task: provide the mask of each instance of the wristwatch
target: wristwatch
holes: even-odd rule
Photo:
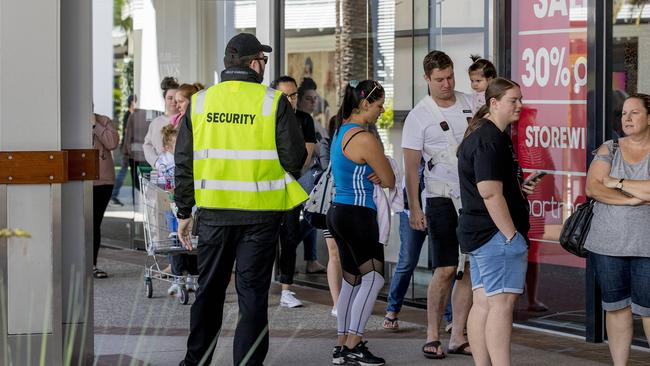
[[[189,219],[191,216],[191,211],[187,212],[186,210],[181,210],[179,209],[176,213],[176,217],[179,219]]]
[[[623,186],[624,177],[623,179],[622,177],[616,185],[615,188],[619,190],[622,190]]]

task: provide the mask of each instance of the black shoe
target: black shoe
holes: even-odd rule
[[[380,366],[385,364],[385,360],[382,358],[374,356],[368,349],[366,346],[366,342],[360,342],[352,349],[350,349],[345,346],[342,347],[341,354],[343,356],[344,360],[347,365],[374,366]]]
[[[124,206],[122,202],[116,197],[112,198],[111,198],[109,203],[110,203],[111,206]]]
[[[344,365],[345,363],[344,357],[341,354],[342,347],[340,346],[335,346],[333,350],[332,363],[332,364],[337,365]]]

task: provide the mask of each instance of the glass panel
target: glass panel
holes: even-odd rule
[[[445,51],[451,58],[454,62],[456,90],[471,94],[473,91],[470,85],[469,75],[467,71],[469,67],[473,62],[469,55],[482,55],[485,47],[484,33],[464,33],[466,34],[442,35],[438,38],[438,48]]]
[[[612,89],[609,96],[612,103],[611,117],[606,122],[606,128],[607,138],[620,137],[624,136],[621,123],[621,113],[624,100],[627,96],[633,93],[650,93],[650,80],[647,76],[650,71],[650,51],[647,46],[650,42],[650,6],[634,6],[638,1],[625,0],[627,1],[615,1],[613,5],[614,24],[613,28],[612,53]],[[644,335],[641,318],[634,315],[634,343],[647,347],[647,339]]]
[[[479,54],[489,57],[489,35],[493,28],[493,24],[485,24],[485,7],[491,5],[494,1],[478,0],[466,0],[461,6],[447,5],[443,6],[445,23],[439,23],[434,33],[429,26],[430,8],[440,0],[377,0],[368,2],[368,8],[352,0],[316,0],[308,2],[304,0],[285,0],[285,39],[284,72],[300,82],[309,75],[316,81],[318,100],[329,107],[327,116],[322,115],[322,106],[310,111],[322,125],[335,112],[339,103],[338,91],[350,79],[374,78],[380,81],[387,91],[383,128],[379,130],[387,153],[402,165],[401,142],[403,121],[409,110],[428,93],[423,74],[422,60],[431,49],[432,37],[436,37],[437,47],[450,55],[456,64],[456,84],[459,91],[471,91],[466,69],[471,63],[469,54]],[[426,306],[426,289],[431,277],[428,267],[429,247],[424,245],[413,281],[405,299]],[[392,217],[390,244],[385,248],[387,287],[390,281],[399,252],[399,216]],[[300,274],[298,280],[326,285],[326,277]],[[326,245],[319,239],[318,251],[319,261],[326,263]],[[466,5],[473,7],[471,17],[467,19]],[[341,5],[338,21],[336,3]],[[299,246],[299,259],[304,246]],[[300,261],[297,269],[303,274]]]
[[[452,1],[442,1],[438,7],[440,14],[441,25],[445,27],[476,27],[483,28],[485,21],[485,6],[490,2],[485,0],[456,0]]]
[[[183,0],[142,0],[127,2],[121,10],[122,28],[116,28],[117,40],[120,44],[115,46],[116,115],[120,121],[120,130],[123,138],[126,123],[123,119],[127,107],[126,103],[129,95],[137,95],[136,109],[144,116],[133,132],[134,140],[126,143],[136,152],[130,154],[131,169],[119,167],[122,160],[121,153],[115,153],[116,170],[126,172],[124,182],[117,196],[122,206],[115,201],[108,207],[102,230],[103,237],[115,245],[126,243],[134,248],[144,248],[144,239],[140,193],[137,187],[137,167],[146,170],[148,166],[142,153],[143,140],[152,119],[165,112],[171,116],[178,111],[165,111],[161,81],[165,76],[175,77],[179,84],[199,82],[208,86],[217,81],[219,72],[223,69],[223,51],[228,40],[238,32],[256,33],[256,0],[187,1]]]
[[[394,88],[395,59],[396,5],[395,0],[381,0],[364,3],[348,0],[339,1],[333,0],[285,0],[285,25],[284,34],[285,42],[284,69],[282,73],[295,78],[300,86],[308,77],[316,83],[316,90],[305,91],[305,97],[299,98],[298,109],[310,113],[313,117],[324,135],[329,120],[337,111],[340,100],[340,93],[350,80],[376,79],[382,84],[386,92],[385,110],[380,127],[389,127],[393,124]],[[388,154],[393,154],[398,144],[387,129],[379,129]],[[404,16],[398,20],[402,26],[410,31],[412,21],[410,4],[399,4]],[[321,263],[327,263],[327,249],[321,234],[318,232],[318,258]],[[326,276],[298,274],[297,279],[308,282],[326,284]],[[302,264],[298,260],[297,268],[302,274]],[[301,245],[298,252],[299,259],[304,251]],[[310,103],[310,96],[315,97],[316,104]],[[340,3],[339,16],[337,20],[337,3]],[[410,68],[406,68],[407,74],[410,80]],[[395,231],[394,238],[398,237]]]
[[[413,21],[413,29],[429,29],[429,16],[430,14],[429,9],[431,5],[432,1],[430,0],[411,0],[413,4],[413,15],[412,13]],[[410,0],[404,0],[405,2]]]
[[[584,292],[585,260],[569,254],[560,247],[558,239],[562,224],[576,204],[586,199],[584,188],[586,172],[586,101],[587,23],[586,2],[512,1],[512,78],[520,84],[524,98],[524,108],[519,122],[512,126],[512,135],[524,173],[543,171],[549,173],[541,182],[535,193],[528,196],[531,212],[530,246],[526,296],[520,297],[515,319],[544,327],[582,334],[584,330]]]

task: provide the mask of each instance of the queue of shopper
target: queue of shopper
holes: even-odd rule
[[[314,117],[318,96],[315,82],[309,76],[300,81],[284,75],[267,86],[261,85],[271,46],[261,44],[255,36],[241,32],[227,43],[221,82],[205,90],[201,84],[178,84],[174,78],[164,78],[162,85],[166,114],[151,120],[141,143],[134,141],[137,110],[130,111],[125,153],[132,162],[137,151],[154,168],[175,166],[175,198],[179,239],[188,250],[198,252],[198,292],[192,308],[186,356],[181,365],[209,364],[219,338],[226,291],[234,268],[240,314],[232,353],[235,365],[262,365],[269,350],[268,293],[276,254],[282,307],[295,308],[305,305],[293,291],[297,245],[305,240],[306,273],[326,272],[333,300],[332,314],[337,317],[337,339],[330,359],[333,364],[383,365],[386,360],[370,351],[364,332],[379,293],[386,283],[383,236],[387,206],[381,200],[385,188],[394,188],[400,175],[387,156],[375,125],[384,111],[385,90],[377,80],[347,81],[338,112],[330,121],[327,132]],[[451,354],[471,357],[478,366],[511,365],[511,337],[515,303],[523,292],[537,291],[527,276],[530,221],[527,195],[534,192],[540,179],[524,179],[507,127],[520,119],[523,97],[518,83],[498,76],[491,61],[473,56],[468,72],[473,95],[456,91],[454,62],[445,52],[433,50],[422,61],[428,92],[406,116],[401,143],[404,157],[404,207],[398,207],[400,241],[399,258],[391,281],[383,329],[397,331],[403,301],[426,237],[432,253],[431,277],[427,292],[427,332],[421,351],[425,358],[442,359]],[[596,200],[593,225],[586,242],[602,293],[614,365],[625,365],[630,351],[633,314],[641,316],[646,332],[650,327],[650,300],[647,285],[650,254],[644,244],[643,221],[648,215],[650,196],[650,95],[634,94],[624,102],[622,124],[626,137],[606,142],[597,150],[587,177],[587,193]],[[325,268],[316,261],[316,230],[302,217],[303,205],[325,169],[330,172],[335,192],[326,215],[329,260]],[[97,118],[96,145],[105,152],[117,146],[117,139],[105,140],[111,124]],[[196,263],[174,266],[174,273],[197,272]],[[447,319],[450,338],[444,346],[440,332],[443,316]],[[108,184],[102,197],[100,206],[106,208],[113,186]],[[529,305],[542,312],[547,308],[533,294]],[[198,236],[198,247],[190,239],[190,230]],[[97,279],[107,275],[95,269]]]

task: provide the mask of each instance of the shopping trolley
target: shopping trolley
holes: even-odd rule
[[[143,173],[139,175],[140,184],[141,204],[143,212],[143,219],[145,246],[147,253],[144,275],[145,294],[147,298],[153,297],[153,279],[179,285],[178,299],[181,304],[189,304],[189,294],[185,279],[189,278],[198,286],[198,276],[178,276],[166,273],[161,269],[157,256],[164,255],[195,254],[186,249],[181,243],[176,232],[175,225],[176,221],[175,214],[175,206],[173,200],[173,192],[168,178],[159,178],[155,171],[148,173]],[[196,247],[197,237],[192,237],[193,246]]]

